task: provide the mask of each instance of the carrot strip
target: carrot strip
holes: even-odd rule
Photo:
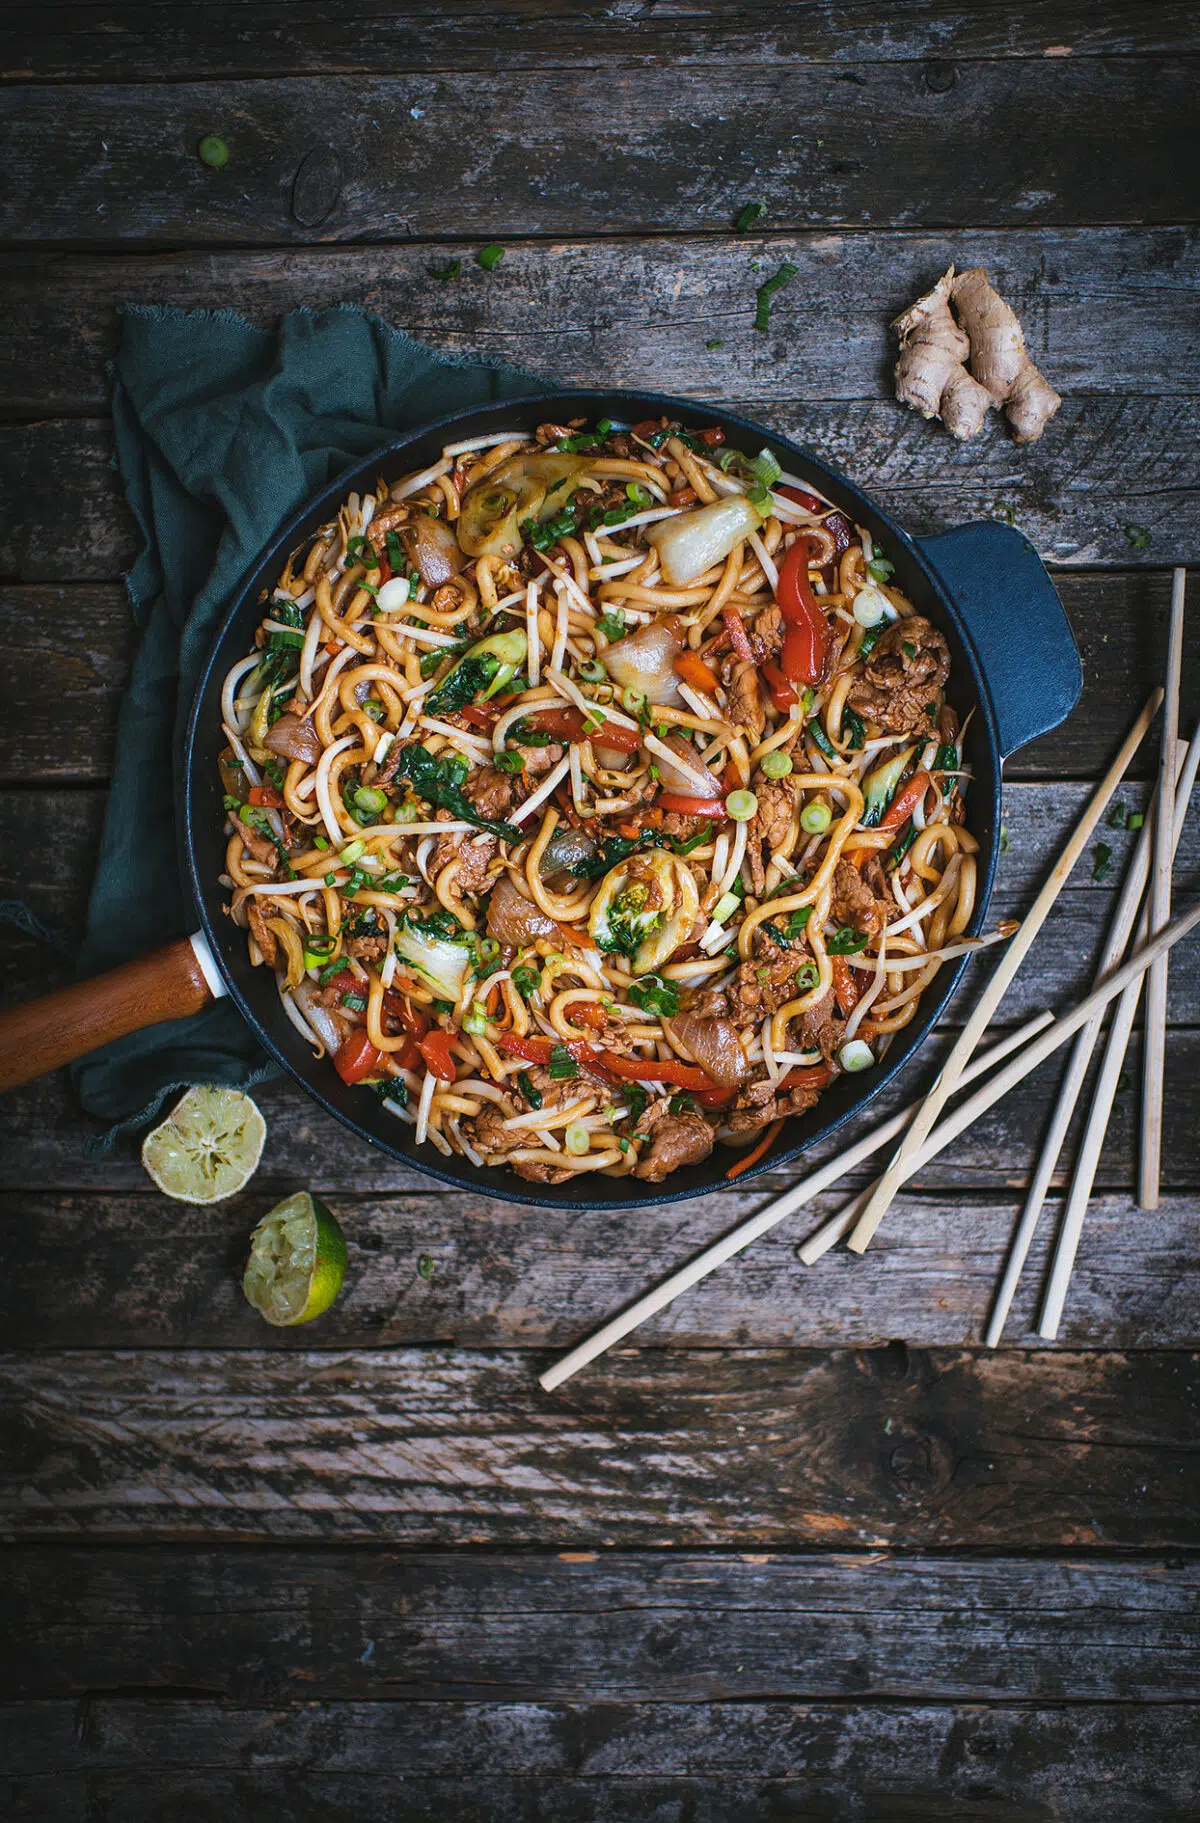
[[[763,1137],[750,1151],[731,1166],[725,1174],[727,1180],[731,1181],[758,1162],[770,1148],[782,1129],[783,1119],[773,1123],[767,1130]]]

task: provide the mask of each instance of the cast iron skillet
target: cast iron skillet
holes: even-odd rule
[[[0,1022],[0,1086],[26,1078],[137,1026],[197,1009],[215,992],[228,991],[266,1050],[328,1111],[367,1141],[440,1181],[504,1201],[569,1210],[598,1205],[627,1208],[685,1200],[721,1186],[735,1152],[719,1145],[706,1162],[677,1171],[660,1186],[592,1174],[557,1187],[527,1182],[505,1168],[480,1169],[412,1143],[412,1129],[387,1112],[370,1092],[343,1084],[327,1058],[318,1060],[281,1012],[272,971],[250,966],[244,934],[225,914],[222,788],[215,759],[222,746],[220,688],[227,669],[250,649],[261,611],[259,592],[272,586],[288,553],[335,514],[347,494],[436,461],[444,444],[509,428],[530,434],[540,422],[607,418],[621,426],[664,413],[692,429],[720,422],[734,446],[775,451],[785,469],[812,480],[852,521],[865,527],[894,563],[896,583],[947,636],[953,662],[948,696],[962,718],[976,704],[965,747],[974,778],[967,798],[968,825],[980,843],[977,900],[970,931],[983,928],[993,885],[1000,820],[1001,765],[1006,756],[1066,719],[1083,685],[1080,659],[1062,607],[1036,553],[1021,533],[997,523],[970,524],[929,539],[914,540],[851,482],[808,450],[721,410],[658,394],[583,391],[526,397],[464,411],[395,439],[332,483],[280,531],[229,607],[203,672],[187,733],[180,797],[181,856],[210,955],[200,937],[158,953],[159,1009],[130,1018],[131,976],[151,959],[66,993],[93,996],[125,976],[125,1014],[77,1015],[66,1050],[45,1056],[46,1020],[38,1021],[39,1054],[32,1069],[20,1062],[19,1008]],[[961,977],[966,960],[943,970],[877,1069],[836,1080],[809,1114],[789,1122],[766,1158],[742,1179],[789,1162],[864,1108],[897,1073],[933,1027]],[[173,957],[177,992],[162,989],[167,957]]]

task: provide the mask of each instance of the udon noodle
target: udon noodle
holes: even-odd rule
[[[868,535],[769,453],[732,450],[719,425],[696,432],[657,418],[627,429],[576,422],[449,445],[434,464],[356,495],[290,558],[263,604],[254,648],[228,672],[222,693],[229,914],[246,931],[252,961],[274,970],[285,1016],[340,1076],[415,1128],[415,1143],[553,1184],[590,1171],[656,1182],[723,1144],[740,1149],[728,1176],[760,1158],[787,1119],[809,1110],[836,1076],[876,1065],[947,960],[964,952],[976,894],[976,842],[965,826],[962,728],[945,695],[951,660],[945,639],[892,582],[892,565]]]

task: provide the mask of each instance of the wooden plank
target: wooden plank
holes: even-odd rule
[[[331,1200],[350,1247],[346,1286],[335,1307],[316,1327],[269,1336],[239,1289],[252,1226],[285,1190],[260,1181],[217,1211],[184,1207],[149,1191],[51,1197],[24,1189],[0,1195],[5,1270],[0,1280],[0,1329],[10,1349],[153,1346],[342,1349],[451,1341],[462,1347],[565,1347],[765,1201],[762,1190],[723,1193],[634,1215],[595,1209],[573,1218],[432,1187],[398,1196],[333,1195],[321,1169],[311,1181]],[[848,1192],[823,1198],[637,1333],[641,1346],[708,1347],[736,1341],[775,1347],[874,1347],[897,1335],[922,1346],[960,1346],[979,1342],[1020,1208],[1019,1196],[991,1197],[951,1189],[901,1198],[868,1261],[840,1251],[809,1272],[796,1258],[797,1243],[845,1204]],[[1059,1343],[1088,1348],[1200,1347],[1200,1196],[1166,1197],[1155,1217],[1136,1210],[1128,1193],[1098,1197],[1089,1217]],[[1009,1346],[1038,1347],[1033,1314],[1062,1199],[1051,1199],[1006,1332]],[[1027,1167],[1031,1148],[1009,1127],[1010,1163]]]
[[[324,241],[593,233],[709,232],[727,227],[749,199],[764,199],[776,228],[1159,223],[1195,219],[1198,188],[1188,118],[1196,74],[1188,56],[1105,58],[1102,84],[1087,58],[867,64],[834,79],[819,65],[748,60],[740,53],[730,60],[662,71],[613,59],[600,68],[545,69],[516,86],[454,67],[403,76],[360,75],[122,85],[9,87],[0,91],[10,185],[1,224],[9,243],[280,245]],[[202,135],[225,134],[232,152],[225,170],[214,173],[195,156]],[[1112,122],[1137,119],[1114,155]]]
[[[910,1351],[898,1342],[870,1351],[651,1350],[608,1357],[558,1396],[546,1397],[535,1382],[540,1359],[521,1352],[389,1349],[323,1353],[194,1350],[61,1351],[0,1358],[0,1534],[15,1541],[367,1541],[429,1545],[733,1546],[739,1549],[872,1546],[1058,1550],[1190,1549],[1200,1520],[1200,1463],[1194,1445],[1200,1357],[1175,1351],[1133,1353]]]
[[[770,1703],[568,1709],[549,1705],[312,1704],[282,1711],[102,1698],[86,1705],[82,1739],[70,1705],[20,1706],[3,1715],[10,1792],[22,1815],[83,1820],[103,1813],[136,1823],[172,1814],[204,1823],[282,1815],[301,1823],[390,1823],[400,1792],[404,1817],[418,1823],[452,1815],[508,1823],[549,1816],[564,1823],[645,1823],[682,1815],[701,1823],[757,1823],[765,1815],[796,1821],[854,1813],[865,1790],[878,1823],[904,1823],[916,1814],[932,1823],[1087,1816],[1091,1823],[1139,1823],[1186,1814],[1195,1779],[1194,1711],[1186,1705],[1064,1707],[1035,1713],[951,1705],[827,1707]]]
[[[107,1815],[128,1823],[159,1823],[165,1814],[210,1823],[283,1817],[302,1823],[439,1823],[448,1816],[517,1823],[550,1816],[558,1823],[655,1823],[682,1816],[697,1823],[813,1823],[819,1818],[869,1814],[874,1823],[967,1823],[1088,1818],[1090,1823],[1147,1823],[1191,1814],[1198,1773],[1194,1705],[1063,1705],[1034,1710],[949,1704],[809,1705],[773,1702],[627,1705],[324,1703],[274,1709],[101,1696],[85,1704],[13,1705],[1,1717],[6,1784],[19,1816],[76,1821]]]
[[[1,1599],[9,1648],[0,1667],[0,1700],[80,1697],[93,1690],[153,1690],[163,1699],[200,1691],[224,1703],[276,1704],[301,1699],[617,1702],[747,1701],[764,1693],[807,1701],[840,1698],[945,1702],[1196,1702],[1200,1677],[1194,1637],[1200,1570],[1188,1561],[847,1556],[785,1557],[574,1552],[556,1556],[328,1550],[192,1551],[9,1548]]]
[[[739,402],[739,409],[766,428],[801,440],[845,472],[914,535],[929,535],[972,520],[999,517],[1020,526],[1051,565],[1122,567],[1140,559],[1157,567],[1189,560],[1200,539],[1197,451],[1200,446],[1200,399],[1117,399],[1081,395],[1066,401],[1046,438],[1032,450],[1017,451],[998,423],[969,446],[958,445],[937,426],[892,402]],[[12,581],[111,581],[129,567],[137,550],[133,527],[112,464],[111,432],[107,423],[89,419],[0,426],[0,573]],[[1144,528],[1151,537],[1143,551],[1133,549],[1125,527]],[[36,493],[28,485],[33,473],[41,479]]]
[[[127,680],[134,642],[132,619],[124,590],[114,585],[11,587],[0,584],[0,618],[4,624],[10,715],[0,734],[0,785],[96,783],[107,779],[111,770],[118,705]]]
[[[333,0],[319,6],[216,4],[188,10],[127,0],[119,6],[7,6],[3,80],[127,81],[321,73],[494,69],[500,44],[505,70],[607,66],[617,42],[622,60],[701,66],[713,58],[842,64],[933,59],[1138,55],[1187,52],[1194,47],[1194,20],[1182,0],[1058,0],[1030,9],[921,0],[897,13],[860,0],[799,4],[792,0],[761,0],[753,7],[700,5],[674,0],[616,11],[564,8],[554,0],[528,0],[499,7],[487,0],[465,0],[449,12],[438,3],[407,4],[401,13]]]
[[[104,411],[109,397],[104,364],[116,353],[119,308],[130,303],[238,311],[263,326],[299,305],[315,310],[351,303],[376,313],[432,345],[512,363],[574,385],[631,387],[720,398],[873,399],[890,395],[891,319],[953,262],[982,264],[1021,316],[1031,353],[1063,393],[1184,395],[1200,390],[1200,350],[1193,332],[1200,240],[1191,228],[1043,228],[959,235],[898,231],[693,237],[684,245],[666,234],[638,240],[523,241],[508,248],[499,275],[484,275],[462,243],[147,255],[29,254],[0,258],[0,310],[10,329],[0,353],[0,392],[9,418]],[[785,258],[798,272],[774,306],[775,337],[753,329],[756,285]],[[457,258],[463,270],[450,282],[432,277]],[[1120,324],[1120,334],[1098,333],[1103,324]]]
[[[123,588],[114,584],[0,586],[0,610],[7,633],[9,715],[0,727],[0,785],[102,783],[109,775],[117,709],[132,650],[131,618]],[[1066,724],[1013,757],[1005,771],[1011,780],[1078,778],[1099,773],[1110,759],[1115,731],[1127,724],[1163,673],[1170,582],[1166,572],[1144,571],[1061,573],[1055,581],[1084,656],[1085,689],[1079,707]],[[1200,644],[1193,644],[1186,653],[1182,724],[1189,732],[1200,709]],[[1134,778],[1150,777],[1155,763],[1152,743],[1131,768]],[[1129,808],[1143,808],[1130,792]],[[1024,853],[1024,830],[1016,834]],[[55,689],[46,688],[52,672]]]

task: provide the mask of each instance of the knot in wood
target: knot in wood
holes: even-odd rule
[[[915,1436],[901,1439],[892,1449],[888,1461],[889,1473],[902,1493],[919,1496],[935,1492],[948,1482],[950,1465],[946,1458],[946,1452],[937,1440],[926,1436]]]
[[[340,159],[336,151],[327,144],[310,149],[301,160],[293,181],[291,204],[291,212],[298,225],[309,228],[318,227],[328,219],[340,199],[342,187],[342,176]]]
[[[941,60],[930,60],[925,64],[923,74],[925,85],[930,92],[937,94],[946,93],[954,87],[958,79],[957,72],[953,63]]]

